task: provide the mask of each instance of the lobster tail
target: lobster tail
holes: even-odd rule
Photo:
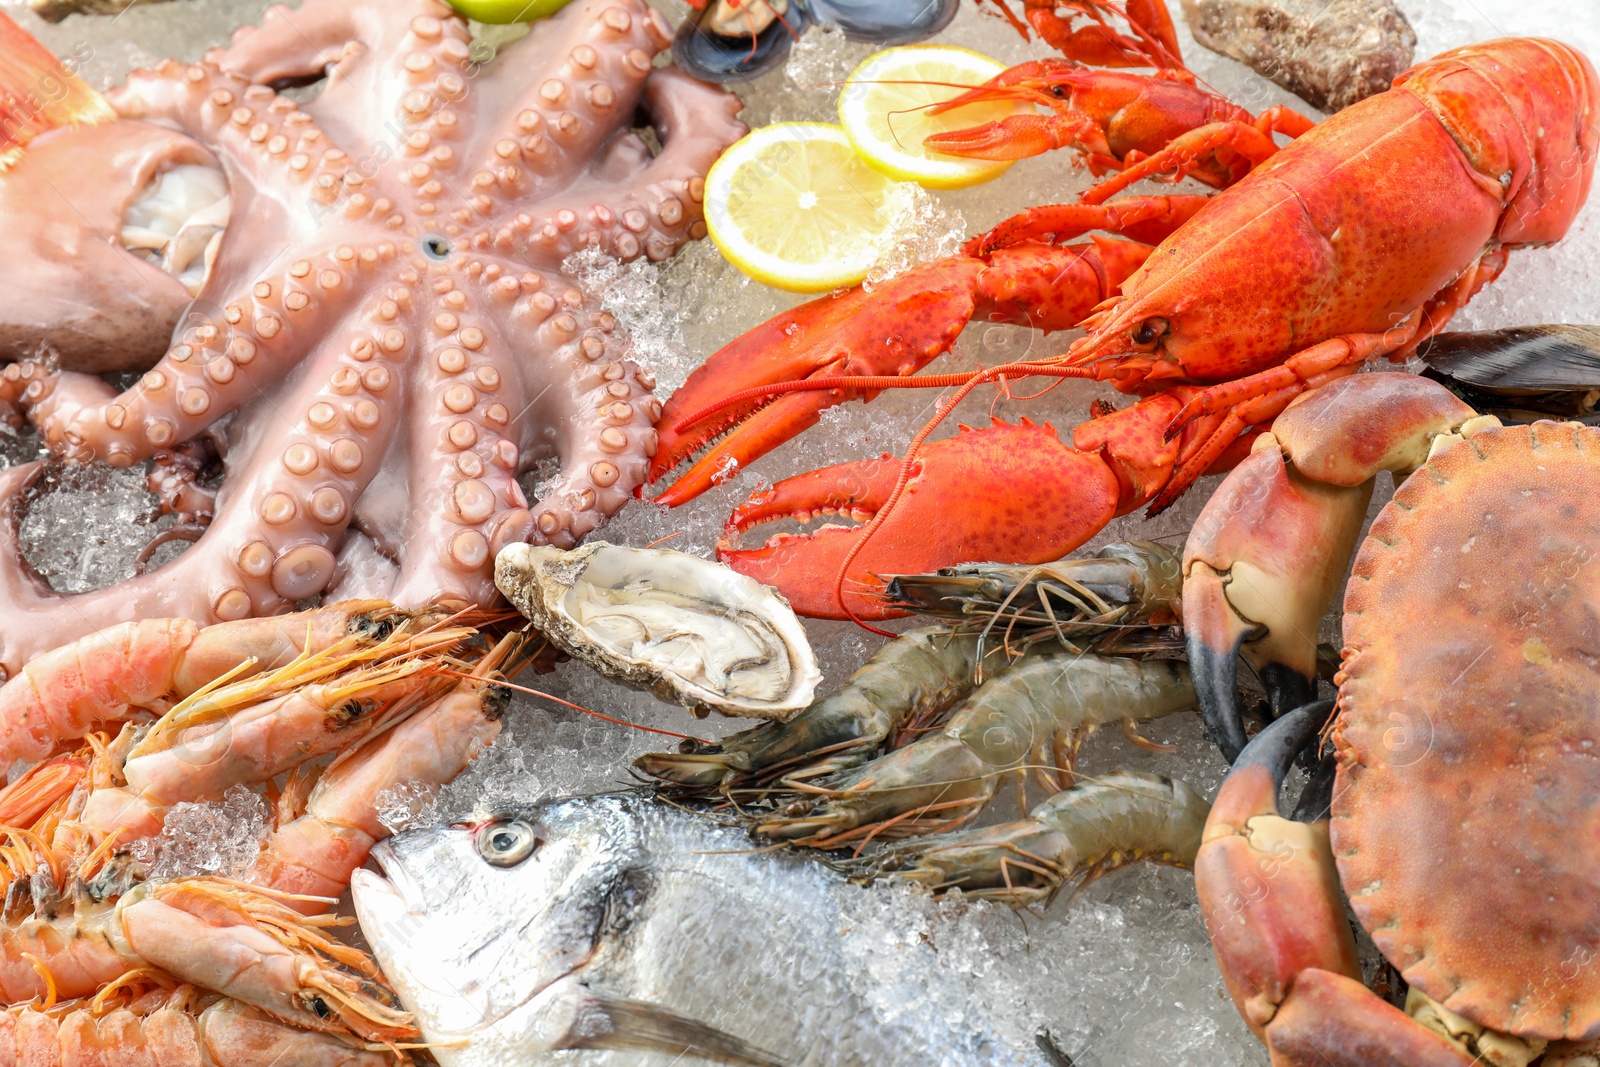
[[[1592,64],[1581,52],[1559,41],[1540,38],[1510,38],[1459,48],[1418,65],[1396,80],[1396,87],[1415,94],[1456,140],[1485,185],[1499,190],[1506,204],[1496,235],[1503,245],[1553,242],[1566,234],[1588,195],[1600,140],[1600,81]],[[1540,130],[1539,137],[1528,137],[1529,130]]]

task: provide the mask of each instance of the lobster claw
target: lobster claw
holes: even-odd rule
[[[909,377],[949,349],[972,318],[1029,325],[1048,332],[1075,326],[1150,256],[1151,247],[1138,241],[1098,239],[1064,248],[1031,241],[974,255],[959,255],[925,264],[867,290],[861,287],[811,301],[745,333],[710,357],[671,398],[657,422],[659,442],[648,480],[656,483],[710,442],[712,447],[656,499],[658,503],[676,507],[698,496],[719,481],[817,423],[821,411],[851,399],[871,400],[882,388],[844,381],[835,388],[763,393],[763,388],[834,377]],[[1159,226],[1159,215],[1174,226],[1193,209],[1179,198],[1142,198],[1136,209],[1123,202],[1072,215],[1073,233],[1127,218]],[[1065,223],[1049,227],[1056,232],[1070,230]]]
[[[746,399],[685,427],[681,420],[744,390],[829,375],[910,375],[950,348],[974,312],[976,280],[987,264],[976,258],[955,257],[903,275],[868,292],[860,287],[803,304],[740,336],[713,355],[673,394],[657,424],[661,440],[650,469],[649,481],[658,481],[706,444],[736,426],[661,494],[656,502],[675,507],[705,492],[731,469],[730,463],[744,466],[817,423],[821,411],[851,398],[869,399],[877,393],[851,389],[803,391]]]
[[[805,521],[829,513],[867,523],[889,502],[904,466],[894,457],[843,464],[787,479],[755,495],[735,511],[718,549],[720,559],[740,572],[777,587],[800,614],[820,618],[884,619],[901,615],[886,604],[882,574],[920,572],[969,561],[1049,562],[1084,543],[1118,512],[1120,487],[1116,474],[1099,452],[1083,452],[1061,441],[1049,424],[1039,426],[1025,419],[1016,426],[1000,422],[980,431],[963,426],[957,436],[926,445],[912,463],[906,487],[891,513],[851,558],[866,528],[828,525],[810,534],[778,534],[760,548],[738,548],[739,536],[759,524],[787,519]],[[848,606],[838,596],[838,578],[849,559],[842,586]]]

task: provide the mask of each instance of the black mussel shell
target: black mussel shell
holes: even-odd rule
[[[714,32],[708,27],[716,0],[707,0],[706,9],[691,14],[680,27],[673,44],[673,56],[678,67],[700,78],[719,83],[737,82],[766,73],[784,62],[792,45],[811,23],[809,15],[796,4],[791,4],[781,19],[775,21],[755,36],[729,36]],[[756,4],[761,0],[747,0]]]
[[[1523,423],[1554,418],[1600,425],[1600,327],[1581,325],[1542,325],[1489,331],[1441,334],[1427,342],[1417,353],[1427,366],[1423,375],[1441,383],[1480,412],[1495,415],[1508,423]]]
[[[716,0],[708,0],[705,10],[693,12],[679,29],[672,49],[677,66],[699,77],[721,83],[736,82],[765,73],[783,63],[794,42],[813,23],[838,25],[847,37],[887,46],[905,44],[925,39],[946,27],[956,15],[960,0],[794,0],[783,15],[752,38],[747,35],[730,36],[709,30],[710,12]]]
[[[946,27],[957,14],[959,0],[802,0],[817,23],[838,25],[848,37],[888,46],[906,44],[925,39]]]

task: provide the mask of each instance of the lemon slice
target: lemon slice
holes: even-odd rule
[[[760,128],[729,148],[711,169],[706,180],[705,211],[709,234],[723,254],[745,274],[766,284],[793,292],[817,293],[855,284],[866,278],[899,214],[906,209],[906,188],[863,162],[840,127],[821,123],[781,123]]]
[[[924,139],[932,134],[976,126],[1012,115],[1034,113],[1033,105],[1019,101],[989,101],[971,104],[936,115],[928,114],[928,106],[952,99],[966,91],[958,86],[977,86],[1008,69],[1002,63],[966,48],[941,45],[917,45],[887,49],[868,58],[850,75],[838,101],[841,123],[857,152],[875,168],[892,177],[936,189],[958,189],[992,180],[1008,169],[1012,161],[969,160],[924,149]]]

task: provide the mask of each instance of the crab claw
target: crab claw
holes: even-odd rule
[[[1284,454],[1279,440],[1268,435],[1229,476],[1207,504],[1190,533],[1184,553],[1184,612],[1188,650],[1202,716],[1225,757],[1233,760],[1245,746],[1245,733],[1235,701],[1236,662],[1242,653],[1266,685],[1274,717],[1308,700],[1315,694],[1317,623],[1326,611],[1345,572],[1371,491],[1370,481],[1351,487],[1332,485],[1304,476]]]
[[[1211,809],[1194,867],[1199,900],[1225,984],[1245,1020],[1260,1037],[1288,996],[1298,974],[1309,968],[1360,978],[1353,935],[1343,912],[1325,818],[1306,824],[1280,816],[1277,798],[1287,771],[1301,750],[1313,743],[1332,710],[1330,700],[1299,707],[1280,718],[1249,743],[1234,764]]]
[[[1226,757],[1235,759],[1246,741],[1234,694],[1236,659],[1242,655],[1267,685],[1275,716],[1309,698],[1315,689],[1317,628],[1347,573],[1377,471],[1408,472],[1423,462],[1434,438],[1473,419],[1476,413],[1441,387],[1412,374],[1351,375],[1296,399],[1213,494],[1191,530],[1184,552],[1184,618],[1189,657],[1201,714]]]
[[[1483,1060],[1466,1056],[1450,1042],[1378,998],[1363,985],[1354,938],[1339,889],[1339,878],[1329,841],[1327,806],[1332,781],[1314,779],[1308,791],[1318,794],[1308,806],[1305,795],[1293,819],[1279,815],[1278,798],[1286,773],[1299,752],[1313,743],[1332,710],[1332,700],[1302,706],[1282,716],[1255,737],[1236,760],[1211,809],[1194,864],[1197,895],[1225,985],[1249,1027],[1267,1044],[1274,1067],[1369,1067],[1374,1064],[1404,1064],[1410,1067],[1468,1067]]]
[[[970,561],[1041,563],[1057,559],[1093,536],[1119,511],[1120,484],[1115,472],[1098,451],[1081,451],[1061,441],[1052,427],[1024,421],[1014,426],[999,421],[982,431],[963,426],[957,436],[925,446],[913,463],[905,490],[893,509],[851,561],[843,587],[850,611],[836,593],[838,574],[864,534],[863,527],[826,526],[810,534],[779,534],[757,549],[738,548],[739,535],[765,522],[837,514],[865,524],[887,503],[901,475],[902,462],[886,454],[875,460],[843,464],[787,479],[755,495],[735,511],[718,549],[720,559],[740,572],[777,587],[800,614],[822,618],[884,619],[904,614],[888,607],[879,575],[921,572]]]
[[[860,288],[807,303],[747,332],[710,357],[671,398],[657,422],[660,443],[651,464],[649,481],[658,481],[709,444],[710,448],[656,500],[675,507],[705,492],[734,468],[743,466],[816,424],[822,410],[851,399],[871,400],[880,390],[855,386],[746,396],[703,417],[696,417],[730,397],[784,383],[844,376],[910,376],[949,349],[969,321],[975,318],[1033,326],[1046,331],[1072,328],[1144,262],[1152,248],[1132,241],[1101,239],[1065,248],[1030,242],[980,257],[961,255],[927,264],[867,290]]]

